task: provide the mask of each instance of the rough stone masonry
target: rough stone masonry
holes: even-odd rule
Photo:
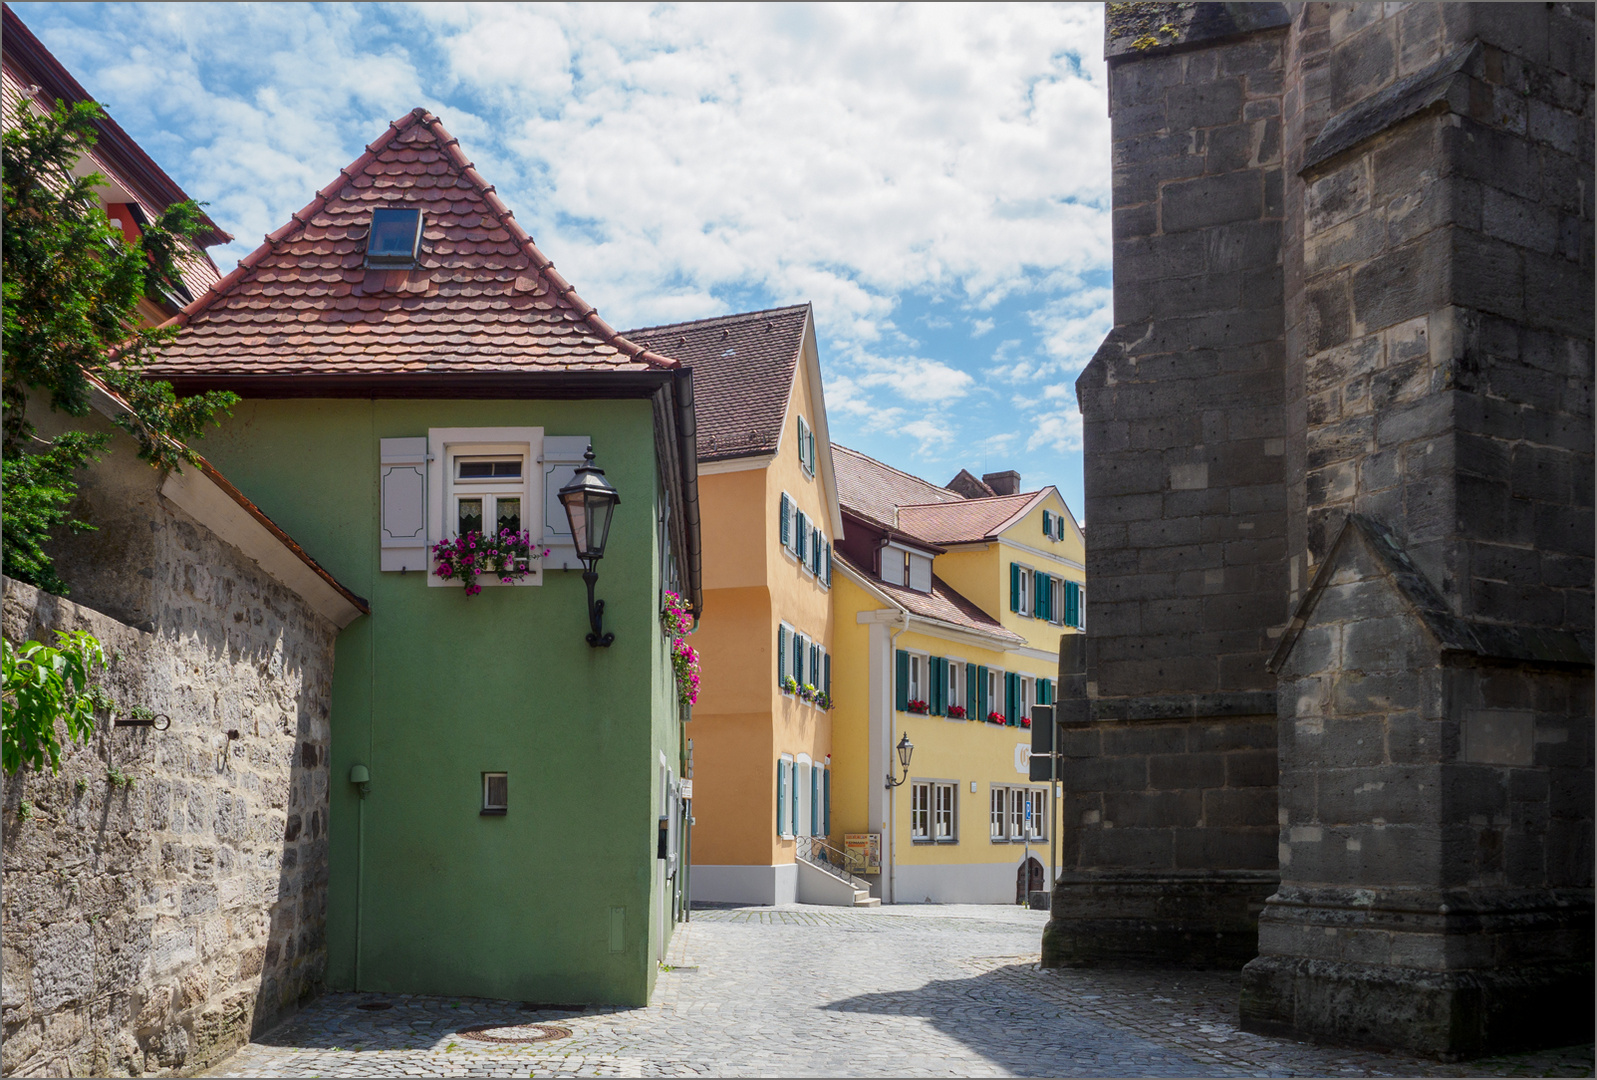
[[[1593,12],[1590,4],[1108,4],[1116,325],[1077,384],[1084,420],[1090,633],[1075,700],[1061,698],[1071,823],[1045,944],[1046,962],[1247,963],[1242,1017],[1249,1028],[1452,1055],[1589,1038],[1592,1007],[1593,829]]]
[[[134,457],[129,439],[118,436],[117,451],[95,467],[84,486],[81,512],[100,527],[57,548],[57,564],[79,604],[5,580],[3,629],[7,640],[55,642],[51,630],[90,630],[103,641],[110,664],[103,683],[124,712],[139,705],[170,718],[170,727],[115,726],[64,756],[59,775],[22,773],[7,779],[4,792],[3,1001],[3,1074],[55,1076],[192,1072],[216,1060],[321,987],[327,874],[327,757],[334,628],[296,595],[157,492],[162,475]]]

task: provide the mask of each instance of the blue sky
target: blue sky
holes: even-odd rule
[[[293,5],[17,3],[16,12],[137,141],[238,241],[213,253],[224,272],[331,179],[393,120],[419,104],[436,112],[559,268],[614,326],[625,328],[807,301],[816,308],[832,438],[941,484],[958,471],[1019,470],[1028,489],[1054,483],[1081,514],[1080,423],[1072,384],[1110,325],[1108,127],[1099,5]]]

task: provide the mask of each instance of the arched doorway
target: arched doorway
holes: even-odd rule
[[[1017,869],[1017,885],[1016,904],[1027,904],[1030,891],[1042,891],[1045,887],[1045,871],[1036,857],[1028,857]]]

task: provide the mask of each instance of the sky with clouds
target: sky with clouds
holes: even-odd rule
[[[305,203],[391,121],[418,105],[434,110],[563,273],[614,326],[628,328],[809,301],[815,305],[832,438],[941,484],[958,471],[1020,470],[1026,489],[1054,483],[1081,514],[1080,420],[1072,384],[1110,326],[1109,134],[1099,5],[689,5],[15,4],[15,11],[131,135],[238,241],[211,252],[224,272]]]

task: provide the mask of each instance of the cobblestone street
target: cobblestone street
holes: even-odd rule
[[[856,910],[795,907],[695,910],[693,923],[679,927],[649,1008],[529,1009],[523,1003],[361,994],[328,995],[221,1064],[213,1076],[804,1075],[1412,1076],[1593,1075],[1593,1046],[1446,1065],[1397,1056],[1319,1047],[1241,1033],[1235,1028],[1239,979],[1235,973],[1040,971],[1035,964],[1045,914],[1005,907],[937,906]],[[554,1035],[543,1042],[483,1042],[460,1032],[485,1025],[539,1025],[538,1030],[484,1032],[495,1040]]]

